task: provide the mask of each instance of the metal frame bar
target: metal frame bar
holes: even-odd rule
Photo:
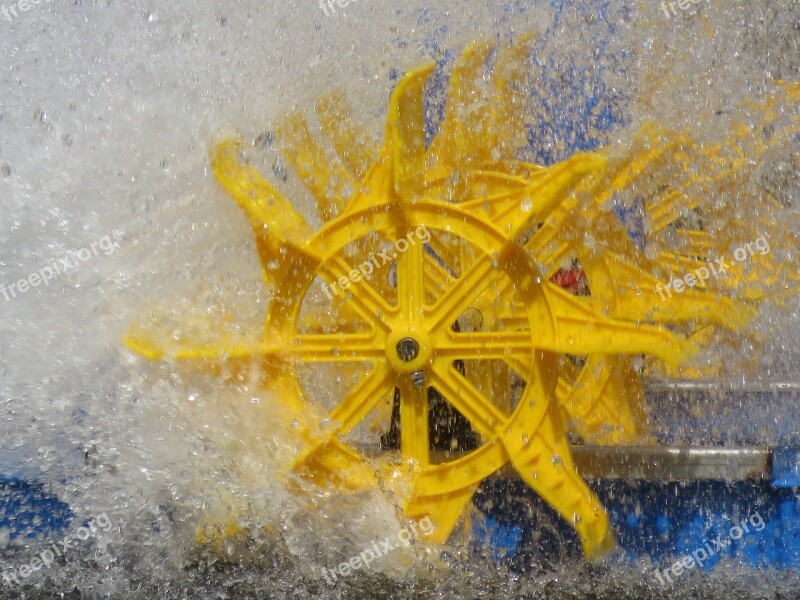
[[[571,454],[578,472],[587,479],[605,479],[667,481],[707,480],[726,481],[773,480],[772,457],[772,448],[767,446],[755,447],[638,446],[605,446],[571,445]],[[465,455],[463,451],[431,451],[431,463],[440,463],[453,461]],[[357,449],[365,455],[374,457],[385,453],[379,446],[370,444],[356,445]],[[492,475],[496,477],[516,478],[516,473],[509,464]]]
[[[572,459],[579,473],[587,479],[604,479],[670,481],[709,480],[732,482],[736,481],[773,480],[773,448],[769,446],[728,447],[674,446],[611,446],[571,445]],[[729,383],[717,382],[673,381],[647,381],[645,385],[646,393],[720,391],[738,393],[770,392],[776,395],[782,392],[800,392],[800,383],[781,381],[755,387],[737,387]],[[464,455],[461,451],[431,451],[431,462],[451,462]],[[368,444],[363,445],[355,444],[367,456],[376,456],[384,453],[378,446]],[[517,477],[512,468],[508,464],[493,476],[512,478]]]

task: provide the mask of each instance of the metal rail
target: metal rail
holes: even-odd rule
[[[768,447],[734,447],[654,446],[605,446],[571,445],[571,454],[578,472],[587,479],[612,479],[666,481],[699,480],[735,481],[772,479],[772,449]],[[431,463],[442,463],[456,460],[466,454],[461,451],[431,451]],[[377,456],[385,453],[376,445],[356,445],[361,452],[369,456]],[[516,478],[516,473],[509,464],[495,473],[494,477]]]
[[[736,393],[773,392],[785,392],[800,391],[800,382],[773,382],[768,384],[744,386],[738,386],[729,382],[722,382],[708,381],[700,382],[687,380],[683,381],[673,380],[675,381],[646,381],[644,384],[647,392],[690,391],[722,391]]]
[[[773,448],[768,446],[729,447],[673,446],[611,446],[571,445],[572,458],[579,473],[587,479],[608,479],[666,481],[712,480],[730,482],[751,480],[773,480]],[[665,381],[646,381],[645,388],[647,393],[721,391],[727,393],[770,393],[774,394],[800,392],[800,383],[780,381],[756,386],[737,386],[727,382]],[[431,462],[446,462],[455,460],[464,455],[462,451],[431,451]],[[362,445],[358,448],[365,454],[375,456],[385,452],[375,445]],[[516,478],[514,470],[508,465],[496,473],[495,477]],[[800,481],[800,465],[795,472]],[[796,458],[800,462],[800,449]]]
[[[623,447],[573,446],[571,452],[577,469],[585,478],[610,479],[632,479],[666,481],[695,480],[708,480],[731,481],[762,479],[768,480],[772,479],[771,449],[767,447],[687,447],[643,446]]]

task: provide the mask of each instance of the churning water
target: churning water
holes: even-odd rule
[[[532,33],[540,39],[529,65],[539,112],[530,124],[529,158],[546,164],[561,160],[574,151],[628,143],[644,122],[653,120],[712,145],[736,125],[761,126],[758,99],[780,82],[800,79],[800,3],[784,1],[621,2],[617,0],[340,2],[210,1],[0,0],[0,377],[0,467],[5,501],[0,529],[0,596],[11,598],[655,598],[663,596],[646,557],[632,561],[615,553],[595,564],[578,560],[557,533],[542,538],[537,561],[521,565],[461,537],[446,547],[429,547],[414,540],[385,553],[367,567],[333,581],[324,572],[381,541],[398,539],[409,525],[381,492],[347,495],[325,489],[295,494],[283,476],[299,449],[295,437],[281,427],[281,403],[253,382],[234,381],[183,366],[144,361],[121,345],[129,324],[142,321],[217,322],[259,332],[270,293],[264,289],[249,226],[209,170],[208,151],[224,135],[266,141],[273,121],[292,111],[308,109],[323,90],[342,88],[377,145],[384,131],[387,97],[403,72],[433,58],[444,72],[470,42]],[[774,443],[798,437],[790,422],[800,402],[789,395],[778,404],[751,407],[745,420],[712,397],[685,413],[667,398],[652,417],[657,436],[678,443]],[[727,384],[745,386],[798,377],[798,304],[793,297],[782,305],[763,308],[746,343],[715,347]],[[676,597],[792,597],[800,588],[794,573],[724,565],[709,574],[689,573],[668,592]],[[761,182],[784,202],[774,219],[797,231],[800,190],[800,140],[758,164]],[[196,527],[207,521],[240,522],[248,533],[216,547],[197,547]],[[742,206],[730,189],[731,209],[715,227],[728,229],[764,216],[759,206]],[[771,256],[783,265],[797,263],[796,238],[771,238]],[[312,219],[309,199],[298,194],[297,207]],[[280,177],[284,168],[276,158],[264,164]],[[432,122],[443,99],[431,93]]]

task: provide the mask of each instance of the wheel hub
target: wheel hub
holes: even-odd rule
[[[402,339],[397,343],[396,348],[398,356],[403,362],[409,362],[418,356],[419,352],[419,345],[417,341],[411,337],[407,337]]]
[[[433,356],[433,344],[430,334],[420,330],[403,328],[392,332],[387,338],[385,355],[388,365],[398,374],[406,375],[425,370]]]

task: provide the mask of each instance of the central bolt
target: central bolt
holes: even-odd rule
[[[397,342],[396,347],[397,354],[400,359],[405,362],[409,362],[413,360],[418,356],[420,347],[418,343],[414,338],[406,337]]]

